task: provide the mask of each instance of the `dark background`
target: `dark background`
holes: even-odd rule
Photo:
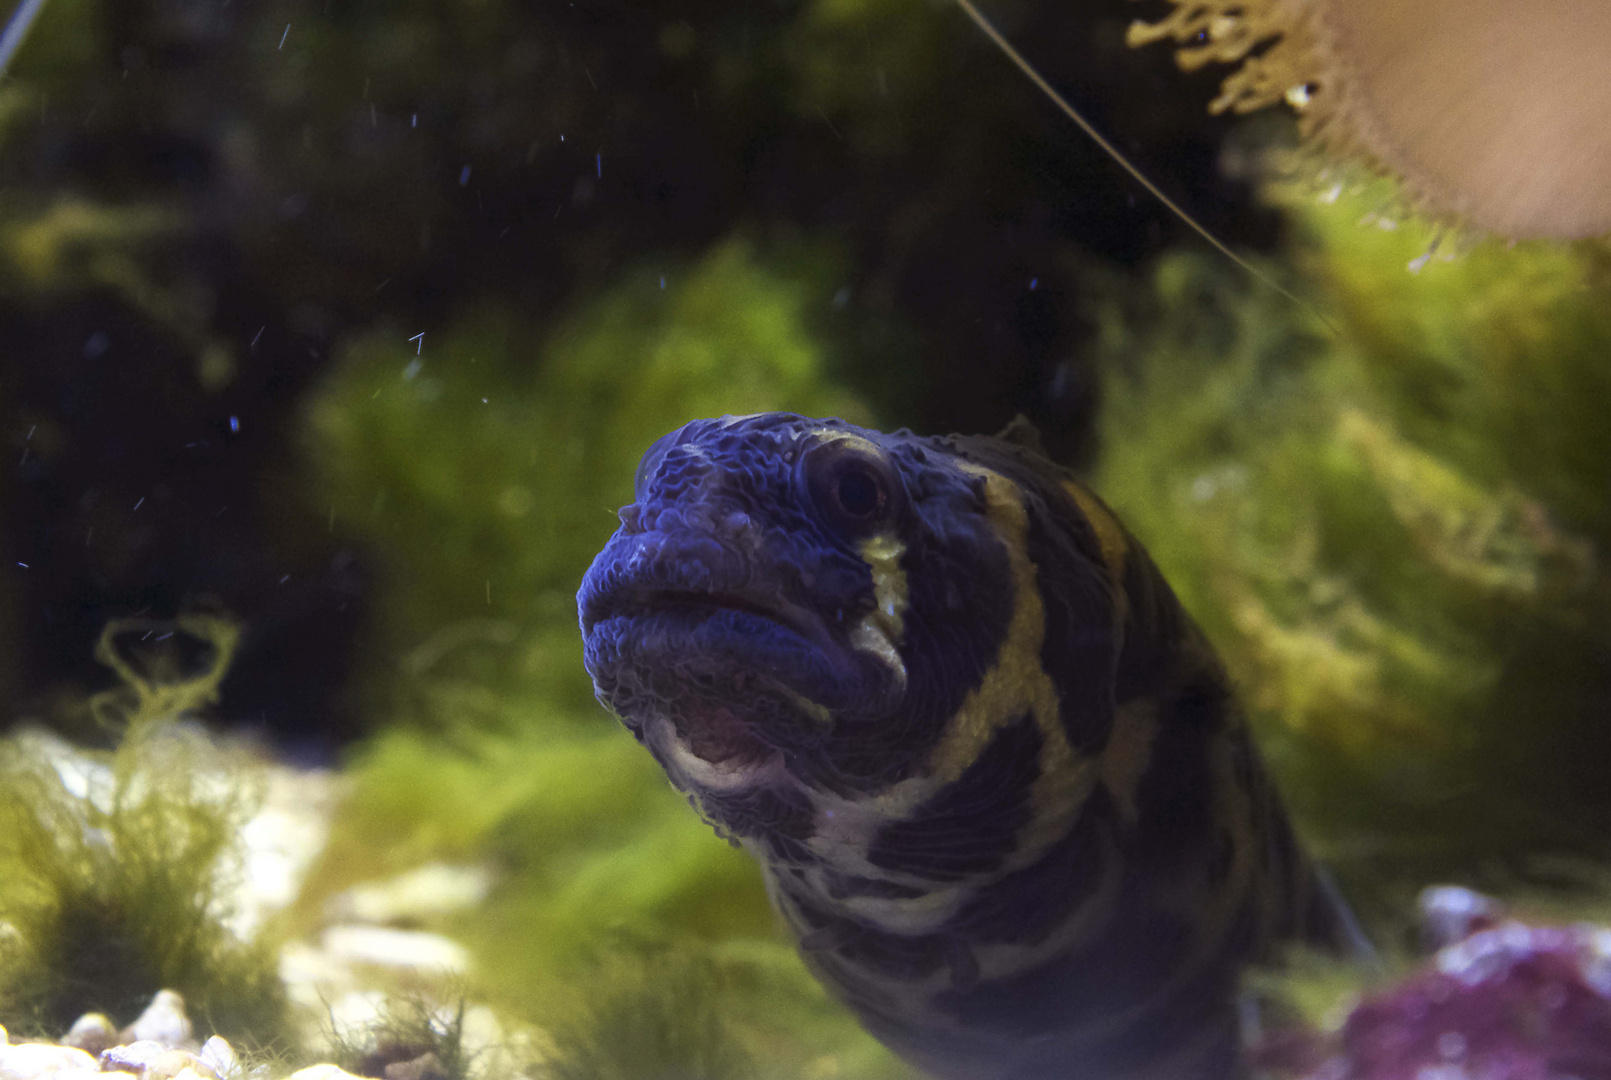
[[[740,226],[760,236],[831,235],[850,253],[849,305],[870,331],[843,371],[886,419],[921,430],[993,431],[1021,411],[1041,425],[1056,457],[1087,465],[1099,451],[1089,431],[1098,383],[1078,293],[1092,272],[1134,276],[1188,231],[1070,125],[952,6],[926,0],[863,3],[437,3],[55,0],[5,79],[0,184],[8,264],[0,285],[0,425],[11,457],[0,494],[6,656],[0,674],[14,720],[110,678],[91,657],[106,620],[216,604],[246,619],[245,652],[224,690],[232,714],[297,744],[329,748],[358,731],[343,689],[370,579],[363,552],[311,517],[301,529],[277,523],[298,402],[346,339],[384,322],[430,330],[492,296],[543,322],[636,261],[694,253]],[[1276,244],[1278,221],[1218,167],[1229,126],[1203,110],[1221,73],[1179,74],[1167,50],[1124,47],[1128,22],[1162,15],[1162,3],[1093,0],[1072,4],[996,3],[989,12],[1043,72],[1144,170],[1228,243],[1256,250]],[[178,228],[144,228],[151,207]]]

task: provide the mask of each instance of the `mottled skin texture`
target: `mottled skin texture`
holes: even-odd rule
[[[1099,501],[1036,451],[1032,436],[926,438],[779,413],[691,422],[647,452],[620,528],[590,569],[578,596],[587,665],[601,701],[617,714],[715,827],[754,853],[811,969],[887,1044],[935,1077],[959,1080],[1114,1080],[1121,1077],[1223,1077],[1237,1072],[1236,976],[1284,937],[1328,938],[1333,931],[1211,652],[1149,559]]]

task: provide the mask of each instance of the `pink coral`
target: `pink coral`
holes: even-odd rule
[[[1428,967],[1366,1000],[1355,1008],[1336,1037],[1333,1051],[1306,1080],[1597,1080],[1611,1077],[1611,931],[1589,926],[1541,927],[1505,920],[1440,950]]]

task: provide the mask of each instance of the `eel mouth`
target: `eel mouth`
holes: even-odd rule
[[[588,606],[581,621],[584,634],[590,633],[597,624],[616,618],[634,620],[662,617],[702,620],[728,613],[748,615],[775,624],[820,648],[831,646],[831,640],[821,620],[810,610],[777,597],[769,597],[764,600],[730,591],[693,589],[684,587],[639,585],[624,587]]]
[[[635,640],[646,645],[626,651],[627,660],[609,680],[613,690],[608,705],[653,746],[669,770],[701,788],[725,786],[753,777],[775,759],[779,748],[766,733],[779,734],[778,721],[809,703],[797,686],[818,683],[843,652],[817,614],[774,593],[762,597],[746,592],[637,581],[589,596],[581,618],[584,639]]]

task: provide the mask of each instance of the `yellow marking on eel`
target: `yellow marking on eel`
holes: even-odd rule
[[[968,695],[928,760],[928,778],[943,785],[955,781],[980,755],[1000,728],[1029,712],[1043,735],[1039,775],[1034,784],[1032,819],[1020,836],[1011,862],[1020,865],[1033,860],[1065,831],[1098,778],[1099,761],[1075,755],[1059,719],[1059,698],[1054,681],[1042,665],[1041,654],[1045,631],[1045,611],[1037,579],[1038,570],[1027,554],[1028,515],[1018,486],[990,469],[960,461],[958,467],[985,480],[986,513],[1007,552],[1013,585],[1013,615],[994,665],[986,672],[979,686]]]
[[[824,728],[832,728],[834,721],[833,714],[827,706],[811,700],[798,692],[779,684],[775,689],[813,722]]]
[[[1096,536],[1104,563],[1116,584],[1123,582],[1129,543],[1124,531],[1110,511],[1091,493],[1078,484],[1067,481],[1063,486],[1087,520]]]
[[[860,554],[871,570],[875,601],[875,608],[871,615],[894,644],[901,644],[904,632],[904,614],[907,604],[907,580],[900,561],[906,550],[904,542],[892,533],[885,533],[865,539],[860,546]]]
[[[1151,763],[1153,746],[1159,729],[1159,700],[1146,696],[1117,709],[1111,734],[1101,756],[1103,784],[1109,789],[1124,820],[1132,824],[1138,820],[1138,798],[1139,786]]]
[[[1097,539],[1104,564],[1108,570],[1112,582],[1114,642],[1122,643],[1125,624],[1129,614],[1129,599],[1124,589],[1125,572],[1129,549],[1129,540],[1115,517],[1097,497],[1076,482],[1065,482],[1063,486],[1085,517]]]

